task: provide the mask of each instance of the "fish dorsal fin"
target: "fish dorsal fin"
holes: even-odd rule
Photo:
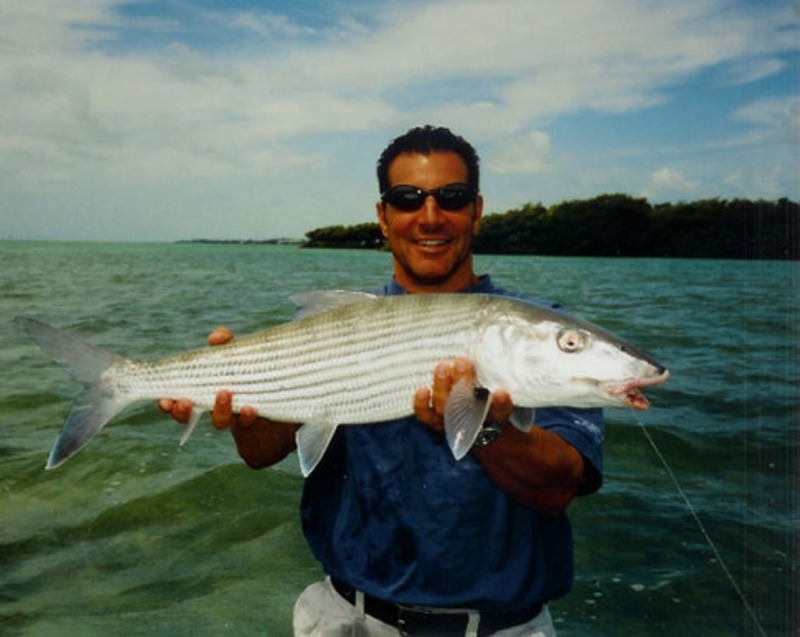
[[[317,290],[313,291],[292,294],[290,298],[296,307],[295,319],[300,319],[320,313],[327,310],[352,304],[361,301],[375,299],[379,297],[370,293],[342,290]]]
[[[491,402],[491,394],[487,391],[476,391],[472,384],[462,380],[453,387],[445,406],[444,423],[447,440],[454,457],[458,460],[462,459],[469,451],[478,435],[487,416]]]
[[[301,471],[304,477],[309,476],[324,455],[335,433],[337,425],[324,422],[308,422],[297,429],[296,440]]]

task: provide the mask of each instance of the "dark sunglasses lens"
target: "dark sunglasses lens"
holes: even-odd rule
[[[385,202],[402,211],[413,211],[419,209],[424,202],[425,195],[418,189],[411,186],[399,186],[389,191],[384,198]]]
[[[454,211],[463,208],[473,201],[474,197],[471,188],[461,185],[455,185],[451,186],[447,186],[438,192],[436,198],[439,205],[443,210]]]
[[[449,211],[461,210],[475,199],[475,193],[469,186],[461,184],[453,184],[434,191],[424,191],[416,187],[403,185],[392,188],[383,197],[384,203],[388,204],[401,211],[412,212],[421,208],[427,196],[433,195],[441,209]]]

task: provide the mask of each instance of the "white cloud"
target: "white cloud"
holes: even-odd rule
[[[706,145],[709,150],[737,149],[758,146],[782,153],[788,148],[789,154],[797,157],[797,150],[800,143],[800,96],[790,96],[759,99],[739,108],[731,114],[731,120],[748,125],[748,131]]]
[[[745,197],[754,192],[760,193],[759,198],[770,199],[776,199],[787,196],[783,186],[787,180],[797,180],[796,164],[791,168],[780,162],[772,163],[758,163],[753,167],[739,168],[730,172],[722,177],[722,183],[730,189],[732,196]],[[769,161],[769,157],[764,157],[765,162]]]
[[[210,153],[233,138],[263,150],[271,140],[334,130],[359,130],[394,118],[391,94],[442,79],[465,78],[500,78],[489,95],[462,93],[428,107],[404,109],[413,117],[460,121],[486,135],[517,132],[544,117],[588,109],[619,113],[664,101],[664,87],[682,76],[746,51],[749,33],[757,29],[735,13],[722,28],[704,20],[718,5],[709,0],[663,6],[610,0],[543,1],[533,6],[526,0],[472,1],[462,2],[437,2],[406,5],[389,12],[375,31],[329,45],[310,46],[272,58],[212,58],[179,42],[157,55],[106,56],[79,46],[81,33],[71,26],[76,23],[110,27],[121,21],[99,0],[83,0],[74,11],[17,11],[15,34],[39,30],[43,37],[33,37],[33,57],[5,54],[0,59],[10,76],[0,79],[3,95],[14,94],[15,107],[4,128],[49,138],[54,144],[53,129],[70,129],[93,145],[107,139],[116,148],[121,140],[139,144],[142,152],[159,146],[165,140],[197,156],[199,138],[204,137]],[[224,27],[236,30],[244,27],[264,36],[294,37],[308,29],[284,16],[252,12],[234,12]],[[414,43],[395,55],[388,43]],[[40,2],[37,6],[53,9],[54,3]]]
[[[782,130],[786,132],[794,131],[795,135],[800,128],[800,95],[787,98],[766,98],[755,101],[734,112],[733,117],[737,120],[773,130]]]
[[[534,174],[546,171],[553,165],[550,156],[550,137],[542,131],[532,131],[526,135],[511,139],[507,139],[499,143],[500,150],[488,159],[487,166],[490,170],[502,174]]]
[[[322,165],[344,171],[342,156],[352,149],[309,142],[317,136],[360,135],[377,131],[384,140],[407,124],[430,121],[447,123],[489,149],[487,165],[503,174],[532,174],[555,168],[547,125],[558,117],[585,112],[624,113],[668,101],[671,87],[704,70],[728,64],[750,66],[751,80],[780,70],[776,52],[798,48],[796,22],[783,11],[751,11],[721,0],[685,0],[669,3],[622,0],[452,0],[379,4],[369,21],[344,13],[324,27],[305,25],[299,17],[247,9],[213,13],[218,35],[263,42],[263,46],[202,49],[178,17],[134,18],[115,12],[122,0],[6,0],[0,7],[0,93],[4,98],[0,129],[0,189],[8,195],[0,205],[0,223],[31,199],[58,218],[64,201],[92,209],[94,193],[108,192],[120,215],[135,216],[133,200],[123,193],[137,192],[136,204],[160,207],[193,220],[199,206],[209,205],[199,194],[212,185],[230,183],[229,204],[259,215],[258,203],[241,195],[271,187],[275,199],[307,198],[306,190],[289,191]],[[762,130],[787,115],[783,107],[763,101],[736,116]],[[137,34],[157,32],[173,39],[155,49],[128,45],[131,29]],[[796,124],[796,104],[787,116]],[[285,223],[275,212],[274,223]]]
[[[760,59],[756,58],[744,60],[742,62],[734,64],[731,70],[729,82],[732,84],[741,85],[752,83],[775,75],[783,71],[787,65],[785,61],[777,58],[770,58]]]
[[[679,170],[669,167],[664,167],[653,172],[650,176],[650,191],[652,195],[656,196],[664,194],[673,195],[687,195],[693,192],[697,187],[697,182],[690,180]]]
[[[249,31],[258,36],[268,38],[272,37],[291,38],[302,36],[312,36],[316,31],[312,28],[298,24],[285,15],[266,13],[259,13],[252,11],[235,11],[230,14],[219,14],[217,18],[227,24],[229,28]]]

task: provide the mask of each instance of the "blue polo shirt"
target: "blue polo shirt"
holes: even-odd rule
[[[573,544],[570,524],[565,512],[545,517],[509,498],[488,476],[472,454],[455,461],[443,435],[434,432],[412,417],[364,426],[340,427],[320,464],[305,481],[301,507],[302,526],[311,550],[329,575],[378,598],[400,604],[440,607],[466,607],[486,611],[511,611],[562,597],[571,587],[573,579]],[[578,449],[587,462],[586,494],[599,488],[602,478],[603,411],[550,407],[536,410],[536,425],[554,432]],[[497,288],[486,275],[477,285],[463,291],[511,296],[555,308],[559,306]],[[402,294],[406,293],[393,279],[379,294]]]

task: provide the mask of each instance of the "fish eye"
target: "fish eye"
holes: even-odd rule
[[[557,339],[558,348],[567,353],[572,353],[580,351],[585,347],[585,336],[581,331],[573,328],[563,328],[558,332]]]

